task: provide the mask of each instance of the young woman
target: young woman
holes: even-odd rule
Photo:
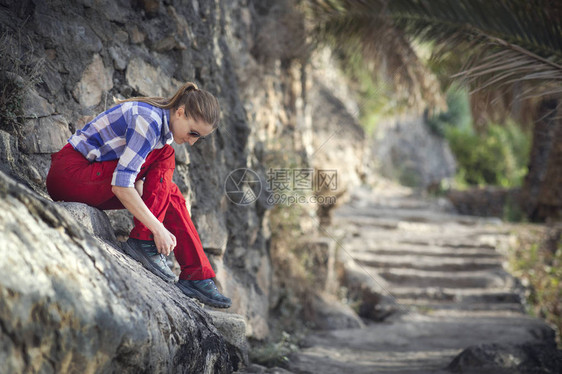
[[[220,293],[212,279],[215,274],[203,250],[199,236],[192,222],[182,194],[172,180],[175,163],[174,149],[169,145],[174,141],[179,144],[187,143],[191,144],[210,135],[218,126],[220,111],[217,99],[207,91],[199,89],[194,83],[188,82],[179,89],[172,98],[140,97],[118,101],[117,105],[100,114],[70,137],[67,144],[58,152],[51,155],[52,163],[46,180],[48,192],[54,201],[69,201],[85,203],[100,209],[128,209],[134,217],[134,226],[124,247],[125,252],[140,262],[148,269],[165,280],[173,282],[176,277],[166,264],[165,257],[173,250],[182,270],[177,285],[186,294],[212,306],[226,308],[230,307],[232,301]]]

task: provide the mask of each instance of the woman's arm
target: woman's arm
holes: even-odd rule
[[[174,235],[167,230],[164,226],[154,215],[148,208],[140,196],[138,191],[133,187],[128,187],[112,186],[112,191],[121,202],[126,209],[130,212],[151,231],[154,236],[154,240],[159,252],[165,255],[169,255],[176,245],[176,239]]]
[[[135,182],[134,186],[136,190],[142,199],[143,192],[144,182],[142,179],[141,179],[140,179]]]

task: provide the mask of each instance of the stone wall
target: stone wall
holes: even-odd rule
[[[521,200],[521,192],[519,188],[486,187],[484,188],[473,188],[466,190],[451,190],[447,192],[447,198],[453,205],[458,213],[466,215],[470,215],[486,217],[496,217],[504,219],[510,218],[514,219],[521,218],[523,212],[520,208]]]
[[[25,93],[22,136],[1,132],[0,168],[15,179],[25,183],[47,200],[44,182],[50,163],[50,154],[60,149],[74,130],[81,128],[98,113],[110,107],[113,99],[142,95],[171,95],[182,82],[193,81],[218,96],[223,111],[220,126],[211,138],[194,146],[176,144],[176,170],[174,180],[186,197],[192,217],[216,273],[219,285],[233,300],[231,311],[245,316],[250,337],[262,339],[268,335],[268,317],[272,284],[272,264],[268,252],[269,230],[267,194],[263,192],[253,204],[239,205],[230,202],[224,191],[224,183],[229,173],[239,167],[255,170],[266,186],[268,156],[278,151],[297,155],[307,167],[337,169],[341,189],[337,192],[342,199],[347,187],[361,183],[363,176],[364,136],[356,121],[352,100],[336,88],[345,86],[344,80],[334,72],[329,56],[321,55],[311,58],[316,62],[310,66],[310,52],[303,48],[304,30],[289,1],[276,2],[243,0],[221,1],[140,0],[11,1],[0,0],[0,29],[21,54],[29,53],[32,64],[44,64],[41,74],[42,82]],[[119,239],[130,217],[126,214],[110,212]],[[312,234],[318,224],[315,204],[306,207],[311,213],[305,225]]]

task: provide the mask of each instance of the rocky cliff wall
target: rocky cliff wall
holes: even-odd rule
[[[297,155],[305,167],[322,168],[329,157],[337,162],[328,167],[338,169],[340,187],[360,183],[364,140],[353,116],[347,113],[349,105],[342,105],[334,78],[322,75],[334,67],[327,66],[324,72],[312,73],[308,51],[303,46],[303,30],[289,2],[249,1],[97,0],[55,1],[18,1],[0,0],[0,28],[10,46],[4,52],[13,56],[27,56],[24,66],[12,73],[24,75],[30,66],[39,66],[41,82],[25,92],[22,103],[22,126],[17,133],[2,132],[1,168],[13,178],[30,186],[45,199],[44,181],[50,164],[50,154],[63,147],[69,135],[111,104],[112,99],[140,95],[171,95],[183,81],[194,81],[217,96],[223,109],[220,127],[208,141],[194,146],[176,146],[176,169],[174,179],[186,197],[193,219],[208,255],[216,271],[219,285],[233,300],[231,311],[245,316],[248,336],[263,340],[268,335],[268,314],[272,299],[272,265],[268,250],[270,237],[268,216],[271,206],[264,191],[252,204],[234,204],[225,193],[223,184],[230,172],[240,168],[250,168],[258,174],[263,185],[267,185],[267,160],[277,156],[280,149],[285,155]],[[112,213],[114,227],[127,227],[127,215]],[[306,227],[313,233],[319,220],[313,218]],[[313,217],[317,207],[310,203],[307,208]],[[332,115],[340,116],[344,120],[333,120]],[[339,132],[346,126],[350,126],[350,131]],[[318,64],[325,64],[327,60],[320,58]]]

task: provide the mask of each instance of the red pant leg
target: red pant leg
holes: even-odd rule
[[[175,164],[175,154],[173,148],[168,146],[166,150],[162,151],[157,160],[150,163],[143,172],[145,179],[143,193],[143,199],[151,211],[177,239],[177,245],[173,252],[181,268],[180,279],[188,279],[197,280],[215,277],[215,274],[203,249],[201,241],[189,215],[184,198],[176,184],[172,180]],[[130,234],[131,237],[146,240],[153,238],[151,231],[139,221],[135,219],[135,226]]]
[[[117,160],[101,162],[90,162],[79,152],[74,149],[68,142],[60,151],[51,155],[51,164],[46,181],[47,190],[52,199],[56,201],[80,202],[97,207],[114,197],[110,184],[113,172],[117,164]]]
[[[168,230],[176,236],[177,244],[174,253],[182,270],[179,278],[196,280],[214,277],[215,274],[203,250],[200,239],[188,213],[184,198],[178,188],[172,181],[173,172],[175,168],[175,155],[172,147],[168,145],[162,148],[153,150],[147,157],[136,179],[145,178],[143,194],[143,200],[149,209]],[[52,161],[47,180],[47,189],[53,200],[80,202],[102,209],[125,209],[111,190],[111,180],[118,161],[90,162],[68,143],[62,150],[52,155]],[[129,235],[138,239],[149,240],[153,238],[149,229],[139,221],[134,219],[135,226]]]
[[[82,202],[100,209],[125,209],[111,190],[111,183],[118,160],[114,160],[99,162],[90,162],[79,152],[68,143],[59,151],[51,155],[51,165],[46,182],[48,193],[55,201]],[[174,159],[174,152],[171,146],[167,145],[160,149],[156,149],[149,153],[136,179],[136,181],[146,176],[147,172],[163,165],[160,160],[164,159],[169,160],[171,154],[172,166],[172,173],[175,166]]]
[[[165,146],[164,148],[151,152],[140,172],[138,178],[145,178],[142,198],[149,209],[160,222],[164,222],[165,215],[170,204],[171,198],[170,189],[171,191],[173,173],[175,168],[175,152],[171,146]],[[149,240],[153,239],[152,232],[143,224],[135,218],[134,221],[134,227],[130,234],[131,237],[143,240]],[[157,157],[151,157],[156,155]]]
[[[171,191],[171,200],[165,217],[164,224],[166,228],[176,236],[177,241],[177,245],[174,251],[175,256],[181,268],[180,279],[186,279],[197,280],[211,278],[215,277],[215,274],[204,251],[200,238],[187,210],[185,199],[181,193],[177,185],[173,184]]]

